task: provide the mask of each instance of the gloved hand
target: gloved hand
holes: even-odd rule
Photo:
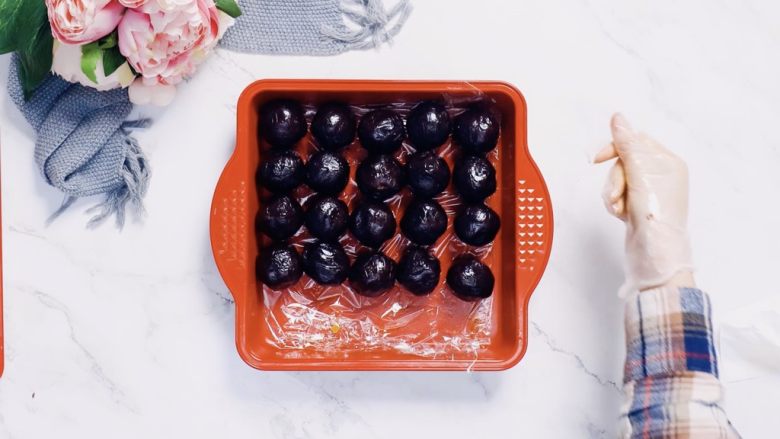
[[[645,134],[635,132],[623,115],[615,114],[611,122],[613,141],[596,155],[593,162],[600,163],[617,158],[604,189],[603,198],[609,212],[626,222],[627,287],[643,290],[668,284],[682,273],[687,273],[689,278],[693,268],[687,229],[688,203],[688,171],[684,161]]]

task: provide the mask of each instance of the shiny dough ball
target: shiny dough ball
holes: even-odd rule
[[[407,182],[413,194],[418,197],[425,198],[431,198],[439,194],[445,190],[449,183],[451,174],[446,162],[440,157],[429,151],[412,154],[407,161],[405,168]]]
[[[410,112],[407,118],[406,128],[408,135],[410,141],[417,151],[427,150],[439,147],[448,139],[451,131],[451,123],[449,115],[445,107],[441,102],[433,101],[423,101],[415,106]]]
[[[277,193],[287,192],[299,186],[304,181],[304,165],[302,160],[296,152],[289,150],[283,150],[281,151],[271,151],[261,165],[258,175],[259,183],[261,186],[272,192]]]
[[[416,244],[425,246],[434,244],[439,237],[444,234],[447,228],[447,214],[438,202],[429,199],[425,200],[419,199],[414,199],[407,207],[401,222],[401,229],[406,237]]]
[[[478,301],[492,296],[495,280],[490,268],[471,255],[463,255],[456,258],[447,273],[447,283],[455,295],[462,300],[470,302]]]
[[[410,246],[405,251],[397,267],[397,280],[402,286],[415,295],[421,296],[429,294],[435,289],[439,282],[441,273],[440,261],[427,250],[423,248],[415,246]]]
[[[465,201],[473,203],[480,202],[491,195],[496,192],[497,184],[496,171],[492,164],[486,159],[479,156],[469,155],[457,160],[453,172],[453,182],[456,189],[460,195]]]
[[[454,138],[456,142],[462,150],[468,153],[478,154],[488,152],[496,147],[500,131],[500,116],[495,110],[486,105],[475,105],[470,108],[460,115],[455,119]]]
[[[397,223],[392,211],[387,205],[381,202],[363,201],[354,209],[350,217],[350,230],[353,236],[364,245],[373,248],[377,248],[396,234]]]
[[[275,289],[282,289],[293,285],[298,282],[303,272],[300,256],[293,246],[284,244],[275,244],[262,250],[256,267],[257,275],[261,282],[270,288]]]
[[[336,197],[320,195],[314,195],[306,202],[305,224],[310,234],[315,237],[325,241],[338,241],[348,228],[349,214],[346,203]]]
[[[346,186],[349,180],[350,167],[347,161],[339,154],[327,151],[319,151],[311,156],[306,166],[306,181],[308,186],[317,193],[329,195],[336,195],[342,192]]]
[[[359,166],[356,173],[356,179],[358,187],[365,196],[376,201],[383,201],[397,194],[402,189],[405,182],[405,171],[398,161],[394,158],[388,155],[376,155],[366,158]]]
[[[492,242],[495,238],[500,228],[500,219],[498,214],[491,208],[483,204],[466,206],[457,214],[454,224],[455,233],[460,240],[465,243],[474,246],[483,246]]]
[[[257,228],[263,233],[275,241],[283,241],[295,235],[303,223],[303,210],[297,201],[292,197],[288,195],[275,195],[266,201],[261,203],[261,206],[257,221]]]
[[[329,150],[335,150],[350,144],[354,139],[356,132],[356,119],[352,110],[347,104],[333,102],[327,103],[319,107],[316,114],[312,120],[311,129],[312,134],[321,148]]]
[[[299,102],[288,99],[276,99],[266,103],[261,107],[259,128],[261,137],[274,147],[289,148],[303,138],[307,131],[307,125],[304,108]]]
[[[358,136],[363,147],[370,152],[376,154],[389,154],[395,152],[401,146],[406,133],[403,118],[396,111],[385,109],[380,109],[369,112],[362,117],[358,127]]]
[[[305,244],[303,254],[303,268],[305,273],[317,283],[321,285],[337,285],[342,283],[347,277],[350,269],[349,258],[340,243],[314,242]]]
[[[394,286],[396,274],[396,265],[394,261],[382,252],[377,251],[375,252],[365,252],[358,256],[351,268],[349,276],[350,283],[357,293],[369,297],[376,297],[382,294]]]

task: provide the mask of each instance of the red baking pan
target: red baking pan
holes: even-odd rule
[[[211,209],[210,234],[215,263],[236,303],[236,346],[243,361],[260,370],[505,370],[519,363],[528,346],[528,303],[548,263],[553,239],[553,213],[549,194],[541,173],[530,156],[527,141],[527,106],[518,89],[503,82],[327,80],[261,80],[250,85],[240,96],[237,108],[236,147],[217,184]],[[282,292],[271,291],[257,280],[255,270],[258,248],[268,243],[255,232],[255,218],[266,195],[254,184],[257,170],[268,148],[258,137],[259,107],[275,98],[292,98],[306,105],[308,119],[319,104],[339,100],[362,110],[390,104],[401,111],[420,100],[437,99],[458,105],[479,99],[490,101],[501,113],[501,134],[497,149],[489,156],[496,170],[498,188],[487,202],[501,217],[502,227],[490,249],[479,255],[496,276],[493,297],[479,304],[463,302],[448,293],[444,278],[453,258],[462,250],[450,231],[442,237],[443,249],[438,255],[442,268],[440,288],[432,295],[418,298],[398,287],[379,300],[354,296],[348,285],[321,288],[305,275],[296,285]],[[309,134],[293,148],[305,159],[316,148]],[[385,250],[396,261],[404,238],[399,235]],[[361,149],[357,141],[343,152],[353,165]],[[351,201],[354,190],[354,165],[351,182],[341,197]],[[398,218],[405,202],[402,195],[394,209]],[[448,143],[442,150],[458,150]],[[478,332],[481,337],[471,337],[470,331]],[[464,350],[463,340],[470,341]]]

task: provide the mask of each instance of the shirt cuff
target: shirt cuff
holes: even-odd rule
[[[644,291],[627,299],[625,311],[627,352],[624,374],[624,382],[636,381],[648,377],[668,377],[690,372],[703,372],[718,376],[717,357],[714,347],[709,295],[700,290],[691,288],[663,287]]]

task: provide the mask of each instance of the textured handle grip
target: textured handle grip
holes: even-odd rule
[[[550,207],[549,196],[537,175],[528,175],[518,180],[516,197],[517,203],[517,224],[518,232],[517,247],[518,251],[517,258],[520,268],[533,270],[543,268],[547,258],[551,244],[552,212]]]
[[[516,284],[519,288],[523,288],[528,292],[526,298],[530,297],[541,279],[548,262],[552,248],[552,244],[554,224],[551,198],[539,169],[529,155],[516,162],[515,184],[516,228],[516,259],[517,263]]]
[[[218,269],[236,302],[242,301],[245,285],[244,278],[248,272],[249,254],[249,225],[248,198],[250,194],[249,184],[239,171],[237,160],[231,159],[226,166],[217,184],[212,204],[211,212],[210,231],[213,255]]]

